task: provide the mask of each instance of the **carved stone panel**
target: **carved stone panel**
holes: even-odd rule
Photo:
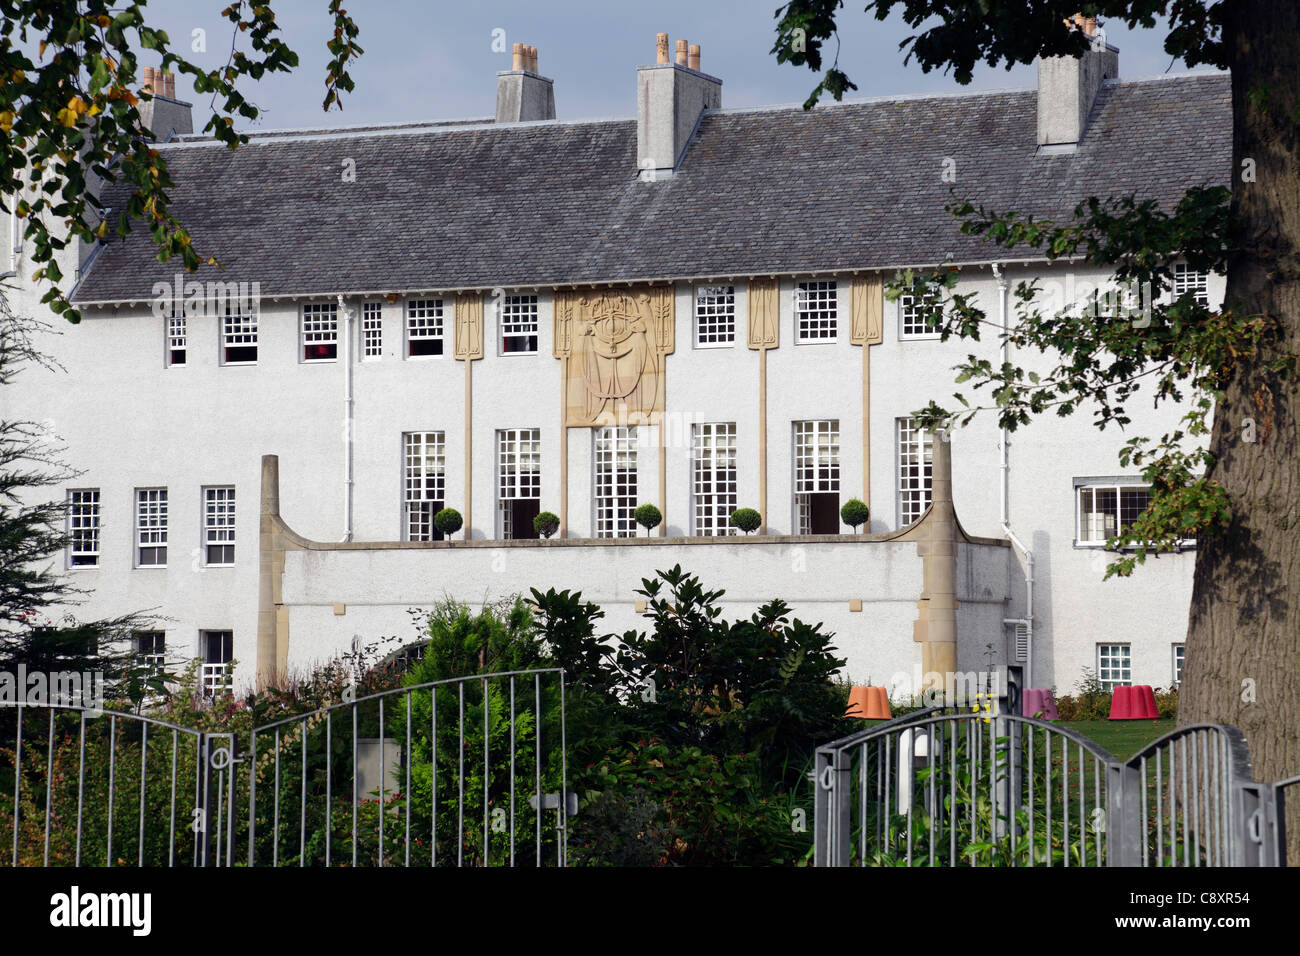
[[[568,360],[565,388],[566,426],[613,424],[648,424],[659,420],[665,405],[665,357],[675,349],[673,288],[666,286],[562,294],[555,297],[554,355]]]
[[[747,289],[748,307],[748,327],[747,344],[750,349],[762,350],[777,347],[779,343],[779,287],[778,280],[774,278],[766,279],[754,278],[749,281]]]
[[[883,284],[880,275],[854,276],[850,284],[850,342],[855,345],[869,345],[880,344],[883,340]]]
[[[455,297],[454,308],[454,357],[458,360],[474,360],[483,358],[483,339],[484,311],[483,300],[480,295],[463,295]]]

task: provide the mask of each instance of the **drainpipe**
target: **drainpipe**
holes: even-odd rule
[[[1023,556],[1026,594],[1025,617],[1020,619],[1004,619],[1003,624],[1017,627],[1024,626],[1026,634],[1025,686],[1033,687],[1033,608],[1034,556],[1015,535],[1009,524],[1009,432],[1004,426],[1000,436],[1000,526],[1017,551]],[[1008,282],[998,262],[993,262],[992,271],[998,287],[998,323],[1005,331],[1007,327],[1007,300]],[[1011,359],[1010,344],[1005,338],[1003,344],[1003,365],[1009,364]]]
[[[21,248],[20,232],[18,225],[18,218],[12,211],[9,215],[10,235],[8,253],[8,269],[0,275],[0,279],[14,278],[17,274],[16,268]]]
[[[340,542],[351,542],[353,535],[354,441],[354,415],[352,337],[351,331],[354,318],[354,310],[348,308],[341,293],[338,297],[339,311],[342,317],[340,341],[344,367],[345,458],[344,471],[344,532]]]

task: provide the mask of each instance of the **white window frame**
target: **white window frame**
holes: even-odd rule
[[[701,285],[694,288],[695,347],[699,349],[730,348],[735,347],[736,329],[736,287],[732,285]]]
[[[228,303],[220,323],[221,335],[220,364],[226,366],[257,365],[259,352],[259,318],[256,310],[250,303],[244,309]],[[243,349],[251,348],[254,354],[251,359],[230,360],[229,352],[232,348]]]
[[[151,672],[158,673],[164,670],[166,662],[166,632],[161,630],[134,631],[132,635],[133,648],[136,655]],[[146,638],[149,642],[149,647],[144,646]]]
[[[1204,307],[1209,308],[1208,279],[1208,273],[1191,269],[1185,262],[1177,262],[1172,265],[1170,301],[1175,301],[1188,292],[1193,293],[1195,300]]]
[[[925,286],[918,278],[914,278],[912,288],[901,293],[896,301],[897,317],[897,332],[899,340],[933,340],[941,338],[941,332],[930,329],[925,325],[924,314],[919,310],[928,299],[931,303],[942,299],[941,292],[931,290],[923,294],[918,294],[918,286]],[[921,331],[909,330],[909,325],[914,328],[919,326]]]
[[[164,358],[166,367],[185,367],[188,363],[188,326],[187,317],[183,311],[180,315],[173,314],[167,316],[164,320]],[[176,351],[182,355],[178,361],[175,356]]]
[[[338,308],[336,303],[307,303],[302,306],[300,312],[300,331],[299,354],[300,361],[305,364],[316,364],[338,362]],[[308,357],[308,347],[320,347],[333,346],[334,354],[330,356],[316,357]]]
[[[1076,530],[1074,546],[1080,548],[1104,548],[1108,539],[1118,536],[1142,511],[1130,512],[1130,518],[1126,525],[1124,521],[1124,492],[1147,491],[1149,501],[1150,485],[1140,479],[1116,477],[1112,478],[1074,478]],[[1113,493],[1115,497],[1114,523],[1108,534],[1105,521],[1100,522],[1102,529],[1099,538],[1093,529],[1098,526],[1097,517],[1110,517],[1105,512],[1097,509],[1097,497],[1098,493]],[[1085,497],[1090,498],[1093,505],[1085,517]]]
[[[1119,686],[1132,686],[1132,644],[1118,642],[1114,643],[1097,643],[1097,678],[1105,690],[1112,691]]]
[[[230,485],[204,486],[202,495],[203,505],[203,533],[202,538],[204,563],[205,567],[233,567],[235,562],[236,528],[236,505],[235,486]],[[232,550],[230,560],[210,561],[211,549],[215,547],[228,547]]]
[[[541,429],[535,427],[497,430],[497,460],[498,536],[503,539],[515,538],[514,530],[511,526],[512,514],[508,502],[525,499],[541,500]]]
[[[498,338],[499,354],[503,356],[526,355],[537,355],[539,348],[539,296],[535,294],[502,295],[498,318],[500,330]],[[507,342],[523,339],[525,346],[531,344],[531,348],[507,349]]]
[[[167,487],[143,487],[135,489],[134,511],[135,515],[135,568],[163,568],[167,566],[169,507]],[[143,561],[143,552],[147,549],[162,551],[162,561]]]
[[[638,505],[639,482],[638,477],[638,456],[639,436],[637,426],[605,426],[593,428],[593,518],[594,538],[628,538],[637,536],[634,513]]]
[[[897,528],[904,528],[918,520],[933,501],[933,433],[923,431],[910,416],[895,419],[895,449],[896,453],[895,476],[896,510]]]
[[[218,691],[226,689],[230,686],[231,673],[230,665],[233,660],[233,631],[229,629],[200,630],[200,642],[199,655],[203,662],[202,669],[202,688],[204,696],[212,696]],[[217,660],[212,660],[213,637],[218,643]]]
[[[416,361],[442,358],[446,355],[445,314],[444,301],[439,298],[407,299],[404,309],[404,350],[406,359]],[[437,349],[430,354],[412,355],[412,350],[414,342],[430,342],[437,343]]]
[[[737,424],[733,422],[710,422],[692,425],[692,534],[696,536],[732,536],[736,531],[729,521],[738,506]]]
[[[433,524],[437,511],[436,505],[446,506],[446,458],[445,431],[423,431],[403,433],[403,539],[409,541],[435,541],[444,538]]]
[[[839,282],[833,280],[812,280],[796,282],[794,288],[794,327],[796,344],[833,344],[839,341]],[[819,297],[810,301],[810,295]]]
[[[1177,687],[1181,684],[1181,675],[1182,671],[1185,666],[1185,643],[1181,642],[1175,642],[1171,644],[1171,662],[1172,686]]]
[[[792,446],[795,534],[811,534],[811,494],[839,494],[841,474],[841,440],[839,419],[801,420],[792,423]]]
[[[102,535],[102,509],[100,488],[83,488],[68,490],[68,566],[73,569],[95,568],[99,566]]]
[[[382,307],[383,303],[378,301],[362,302],[362,311],[360,345],[361,352],[360,361],[373,361],[382,357],[383,336],[382,315],[383,311]]]

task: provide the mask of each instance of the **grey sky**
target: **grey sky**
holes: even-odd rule
[[[327,0],[272,0],[286,39],[301,57],[297,70],[240,87],[264,111],[261,128],[288,128],[489,116],[495,109],[495,73],[510,66],[509,53],[492,52],[493,29],[505,30],[505,43],[522,42],[539,47],[540,72],[555,79],[557,114],[561,120],[635,114],[635,65],[654,61],[656,31],[702,45],[702,69],[723,79],[723,105],[732,107],[801,102],[814,84],[814,75],[805,68],[777,64],[771,53],[777,0],[659,0],[653,4],[603,0],[482,0],[466,4],[429,3],[418,0],[357,0],[348,6],[361,31],[358,41],[366,52],[353,72],[358,89],[345,98],[344,111],[321,112],[329,22]],[[841,64],[860,87],[855,97],[962,90],[952,77],[905,65],[897,44],[912,32],[896,15],[884,24],[861,12],[862,4],[848,3],[841,14]],[[147,9],[181,52],[190,50],[194,29],[205,30],[206,51],[188,54],[200,64],[213,69],[226,61],[232,32],[220,15],[224,0],[155,0]],[[1120,48],[1122,77],[1143,77],[1166,72],[1172,59],[1163,50],[1164,29],[1131,32],[1117,22],[1107,26],[1108,39]],[[1010,72],[980,67],[968,89],[1027,88],[1035,84],[1033,67],[1018,67]],[[207,122],[210,96],[195,96],[185,77],[178,77],[178,96],[196,103],[196,128]]]

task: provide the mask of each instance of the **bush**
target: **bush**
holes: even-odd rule
[[[740,508],[732,513],[729,520],[731,525],[747,534],[751,533],[759,528],[762,522],[761,515],[757,510],[749,508]]]
[[[644,504],[635,509],[634,514],[634,518],[636,522],[647,529],[647,536],[649,531],[659,525],[662,521],[662,514],[658,508],[652,504]]]
[[[840,511],[843,522],[855,530],[860,526],[868,522],[870,515],[869,508],[860,500],[855,498],[845,502]]]
[[[555,514],[548,511],[544,511],[533,517],[533,527],[536,533],[540,535],[543,539],[548,539],[558,530],[560,523],[559,519]]]
[[[435,515],[434,524],[437,530],[446,537],[450,536],[460,530],[463,525],[463,519],[459,512],[451,508],[444,508]]]

